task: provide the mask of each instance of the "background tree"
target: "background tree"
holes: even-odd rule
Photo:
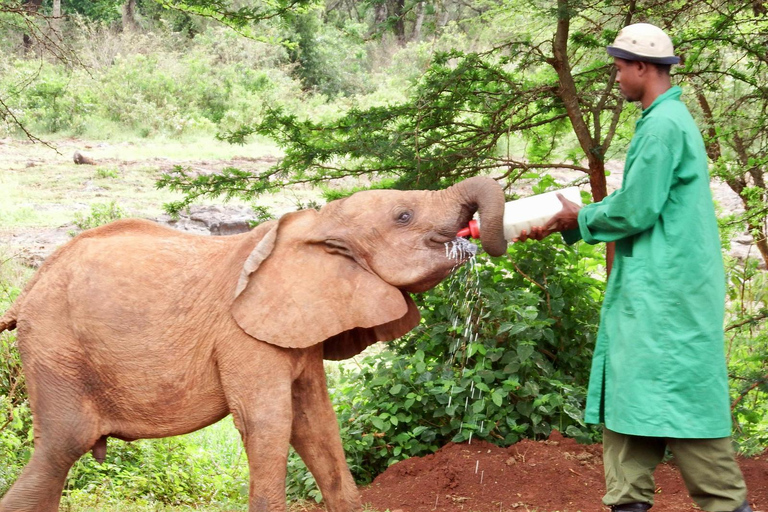
[[[724,180],[740,198],[745,212],[732,221],[746,227],[751,234],[763,261],[768,263],[768,246],[766,222],[768,218],[768,191],[766,183],[768,168],[768,46],[768,20],[762,3],[754,2],[711,3],[707,2],[698,24],[682,32],[679,36],[685,59],[683,68],[679,73],[683,81],[691,85],[694,90],[705,130],[708,154],[713,164],[713,175]]]
[[[131,32],[135,32],[138,28],[138,22],[136,16],[136,0],[126,0],[122,7],[121,18],[122,22],[123,30]]]

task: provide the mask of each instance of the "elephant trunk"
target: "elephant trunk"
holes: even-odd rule
[[[484,250],[492,256],[499,256],[506,253],[507,243],[504,237],[503,218],[505,203],[504,189],[494,180],[487,177],[476,176],[465,180],[451,187],[462,197],[462,204],[470,207],[478,212],[480,219],[480,237]]]

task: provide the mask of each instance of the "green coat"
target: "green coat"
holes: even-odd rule
[[[643,111],[628,151],[622,187],[598,203],[587,205],[578,212],[579,230],[563,233],[567,243],[582,238],[589,244],[616,241],[616,253],[601,312],[601,321],[591,371],[586,409],[586,422],[603,424],[612,431],[630,435],[683,438],[715,438],[731,436],[731,427],[723,332],[725,280],[718,230],[710,188],[706,153],[702,138],[686,106],[680,101],[681,89],[673,86]]]

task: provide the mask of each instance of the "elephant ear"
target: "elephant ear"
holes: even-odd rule
[[[352,357],[372,343],[394,339],[406,333],[418,324],[420,314],[409,296],[381,279],[349,256],[336,251],[318,236],[320,219],[317,211],[307,210],[286,215],[262,238],[245,261],[238,283],[232,308],[233,317],[242,329],[256,339],[285,348],[305,348],[325,341],[324,357],[335,359]]]

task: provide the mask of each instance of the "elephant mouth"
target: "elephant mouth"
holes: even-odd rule
[[[477,254],[478,250],[478,246],[470,241],[466,238],[456,236],[455,232],[450,234],[438,232],[428,240],[435,249],[444,248],[445,252],[445,257],[455,262],[455,264],[460,264]]]
[[[446,257],[459,263],[466,261],[476,255],[478,251],[478,246],[465,238],[458,237],[445,244]]]
[[[448,228],[444,227],[434,230],[427,240],[436,246],[442,246],[454,242],[461,237],[456,236],[460,229],[452,226]],[[459,221],[458,226],[464,226],[469,222],[469,218],[466,222],[460,223]]]
[[[416,281],[404,286],[397,286],[402,290],[411,293],[422,293],[435,287],[457,269],[477,253],[478,247],[466,239],[455,237],[446,241],[433,240],[436,246],[439,244],[444,251],[444,258],[433,253],[432,257],[437,258],[434,265],[428,265],[432,268],[428,273],[422,274]]]

